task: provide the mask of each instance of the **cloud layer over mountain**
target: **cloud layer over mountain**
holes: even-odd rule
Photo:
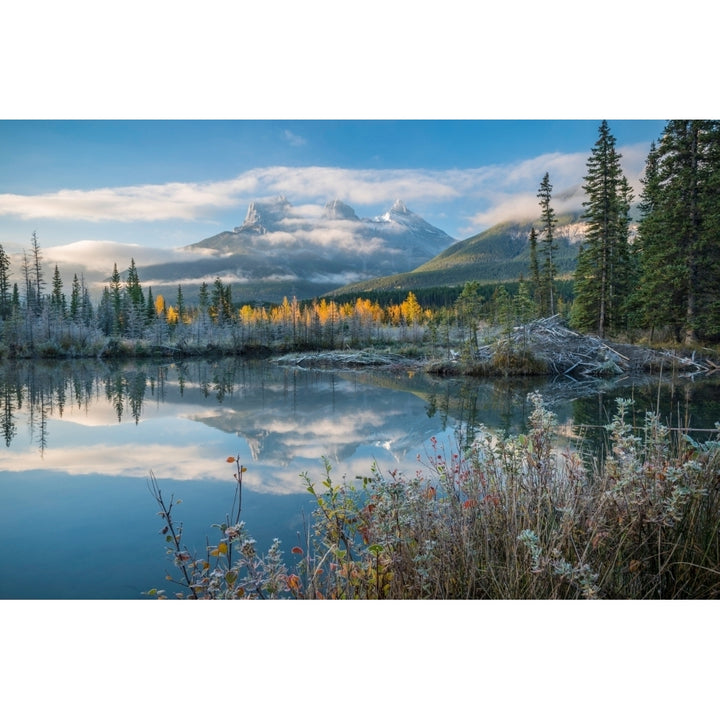
[[[253,198],[266,199],[280,195],[296,198],[299,203],[310,203],[318,209],[331,198],[341,198],[353,205],[362,207],[383,204],[390,198],[402,197],[406,202],[448,207],[462,198],[481,210],[463,215],[468,235],[506,218],[507,212],[538,205],[534,194],[544,173],[548,171],[555,188],[562,189],[577,185],[586,170],[587,153],[550,153],[516,163],[498,164],[468,169],[429,170],[417,169],[358,169],[316,166],[293,167],[279,166],[252,169],[229,179],[210,182],[179,182],[98,188],[89,190],[67,189],[33,195],[10,193],[0,194],[0,216],[13,216],[28,220],[48,218],[92,222],[152,222],[172,220],[191,221],[210,220],[216,212],[245,205]],[[643,168],[647,147],[643,145],[620,148],[626,173],[635,187]]]

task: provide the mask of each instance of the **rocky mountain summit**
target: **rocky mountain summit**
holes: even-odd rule
[[[374,218],[359,218],[354,209],[337,198],[314,213],[306,208],[295,208],[284,195],[270,200],[254,201],[249,204],[244,221],[234,228],[185,247],[186,252],[197,253],[197,260],[192,262],[158,264],[145,269],[155,287],[180,283],[192,293],[192,286],[205,282],[211,284],[216,277],[233,284],[235,296],[244,300],[279,301],[285,296],[295,296],[300,299],[317,296],[348,283],[408,271],[430,260],[441,250],[450,246],[454,239],[413,212],[400,200],[395,201],[388,211]]]

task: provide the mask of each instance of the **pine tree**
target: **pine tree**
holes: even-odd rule
[[[91,323],[94,317],[94,311],[89,292],[84,280],[84,275],[81,274],[80,283],[80,290],[81,298],[80,309],[81,319],[87,326]]]
[[[113,300],[109,289],[106,285],[103,289],[100,301],[98,305],[97,314],[97,321],[98,327],[102,333],[108,336],[117,332],[117,320],[113,305]]]
[[[701,338],[714,338],[720,336],[720,302],[717,290],[720,285],[720,127],[719,121],[674,120],[667,123],[658,146],[651,151],[645,173],[642,210],[639,232],[641,249],[641,290],[638,294],[646,317],[673,329],[677,340],[692,343]]]
[[[200,287],[198,301],[201,314],[207,312],[209,307],[209,296],[207,283],[203,281]]]
[[[148,324],[157,319],[155,307],[155,303],[151,287],[148,289],[148,293],[146,301],[146,310]]]
[[[22,261],[22,267],[25,290],[25,304],[28,311],[36,309],[36,299],[35,286],[32,278],[30,261],[25,250],[23,250]]]
[[[543,262],[540,277],[541,312],[551,315],[555,315],[555,276],[556,270],[554,262],[554,254],[557,249],[557,245],[554,238],[554,229],[556,222],[554,209],[550,205],[552,190],[552,186],[549,179],[549,173],[546,172],[541,182],[537,196],[540,200],[541,218],[543,224],[542,243]]]
[[[608,329],[615,331],[626,323],[626,300],[629,289],[631,268],[629,250],[629,213],[632,197],[627,180],[623,174],[620,163],[621,156],[615,149],[615,139],[611,133],[607,122],[603,121],[599,129],[599,137],[587,162],[588,173],[583,187],[588,199],[583,203],[587,225],[586,237],[579,250],[575,275],[575,299],[573,307],[573,324],[581,330],[595,330],[602,338]]]
[[[53,277],[52,290],[50,298],[50,306],[55,314],[59,318],[64,318],[67,308],[67,303],[65,295],[62,291],[63,285],[62,279],[57,265],[55,265]]]
[[[470,345],[473,352],[478,350],[478,341],[477,332],[479,321],[480,310],[482,305],[483,299],[480,293],[480,287],[478,281],[467,281],[464,285],[462,291],[455,302],[455,308],[460,327],[464,329],[466,333],[466,340]]]
[[[529,239],[530,271],[531,293],[534,298],[536,303],[542,305],[541,300],[541,290],[540,273],[538,261],[537,246],[537,242],[538,238],[536,230],[533,226],[530,232]]]
[[[110,279],[109,296],[110,304],[112,315],[112,330],[113,334],[117,334],[121,333],[125,325],[125,320],[123,316],[123,310],[121,280],[119,272],[117,268],[117,263],[114,263],[113,272]]]
[[[184,297],[181,285],[179,284],[177,289],[177,293],[176,308],[181,323],[186,312]]]
[[[7,320],[11,314],[10,270],[10,261],[9,257],[0,244],[0,320]]]
[[[132,306],[138,311],[142,313],[145,305],[145,300],[134,258],[131,258],[131,263],[129,267],[126,283],[126,291]]]
[[[81,297],[81,286],[77,275],[75,272],[73,279],[71,292],[70,307],[69,314],[70,312],[70,317],[74,322],[78,320],[80,316],[82,295]]]
[[[638,225],[637,243],[640,266],[639,270],[641,279],[633,293],[634,304],[638,309],[638,321],[642,326],[650,328],[652,339],[655,328],[670,323],[673,302],[668,302],[668,291],[670,287],[671,265],[665,256],[669,249],[661,229],[660,214],[662,190],[659,177],[659,151],[653,141],[646,162],[645,171],[641,181],[643,188],[640,197],[639,209],[641,216]]]
[[[131,258],[131,263],[128,269],[128,273],[125,288],[123,303],[126,309],[125,315],[126,321],[125,333],[132,337],[139,337],[146,323],[146,313],[145,300],[134,258]]]

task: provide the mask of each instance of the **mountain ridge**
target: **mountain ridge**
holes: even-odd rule
[[[398,198],[385,214],[370,218],[359,218],[353,208],[338,199],[330,201],[315,216],[303,214],[282,195],[270,200],[257,200],[250,203],[243,224],[186,246],[182,250],[199,255],[194,262],[166,262],[145,267],[144,274],[152,276],[148,282],[154,286],[176,285],[180,282],[198,285],[203,281],[210,283],[217,277],[233,285],[233,296],[240,302],[280,302],[285,295],[296,294],[302,287],[302,299],[319,296],[330,290],[350,283],[410,270],[432,259],[439,250],[454,244],[454,239],[413,212]]]
[[[529,236],[533,226],[538,232],[541,227],[540,219],[532,221],[508,221],[497,224],[480,233],[456,242],[426,262],[411,271],[355,283],[330,291],[327,296],[394,290],[412,290],[445,286],[459,286],[469,281],[490,282],[516,281],[521,277],[528,277],[530,265]],[[578,248],[585,235],[585,224],[582,220],[582,213],[579,211],[558,215],[555,236],[558,246],[555,257],[558,278],[570,276],[575,267]],[[539,233],[537,252],[541,252],[542,237]]]

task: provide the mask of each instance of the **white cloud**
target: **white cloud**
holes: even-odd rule
[[[0,216],[16,216],[26,219],[49,218],[97,222],[109,220],[119,222],[177,220],[193,221],[209,215],[214,211],[231,208],[265,196],[285,195],[300,203],[309,201],[324,202],[329,199],[341,198],[350,203],[372,205],[400,197],[406,200],[431,199],[438,201],[457,198],[460,193],[452,184],[454,174],[445,177],[443,172],[392,170],[358,170],[312,166],[299,168],[279,167],[261,168],[246,172],[231,180],[208,183],[176,183],[81,190],[62,189],[56,192],[36,195],[0,194]]]
[[[53,263],[82,266],[91,272],[99,272],[107,275],[112,269],[113,263],[117,262],[119,270],[124,270],[129,266],[131,259],[135,260],[137,265],[145,266],[163,262],[190,262],[197,261],[198,256],[197,252],[179,249],[172,250],[153,248],[137,244],[132,244],[109,241],[87,241],[76,242],[65,245],[50,247],[42,251],[46,263]]]
[[[298,147],[303,146],[307,144],[307,140],[304,138],[286,129],[283,133],[284,138],[290,145],[294,147]]]
[[[528,206],[531,196],[535,195],[543,175],[548,171],[555,193],[582,182],[589,153],[550,153],[513,163],[475,168],[433,171],[418,169],[353,169],[315,166],[295,167],[277,166],[253,169],[227,180],[205,183],[174,183],[80,190],[63,189],[56,192],[37,195],[0,194],[0,216],[14,216],[26,219],[56,218],[66,220],[131,222],[179,220],[192,221],[212,219],[219,212],[247,205],[250,201],[282,195],[290,198],[296,216],[317,217],[326,201],[340,199],[355,207],[382,206],[399,197],[408,203],[422,203],[427,206],[440,207],[462,202],[475,204],[479,212],[472,216],[472,223],[486,223],[510,218],[515,209]],[[637,194],[647,151],[645,143],[618,149],[623,154],[623,166]]]

